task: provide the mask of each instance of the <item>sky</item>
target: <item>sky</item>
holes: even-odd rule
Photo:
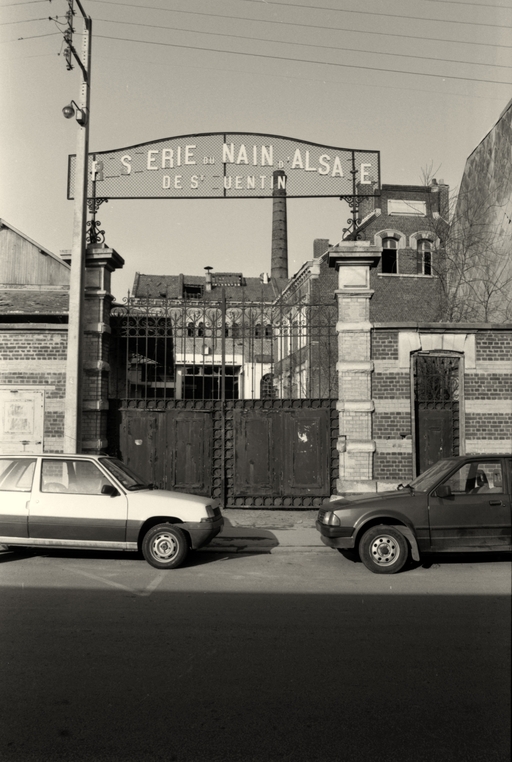
[[[330,146],[380,151],[382,183],[421,185],[425,171],[457,190],[467,158],[497,120],[512,95],[512,6],[505,0],[299,0],[132,0],[81,0],[92,21],[90,152],[114,150],[168,137],[211,132],[253,132],[284,136]],[[63,117],[62,109],[71,99],[78,100],[81,81],[80,68],[68,72],[62,50],[68,0],[0,0],[0,218],[55,254],[72,247],[73,201],[67,199],[68,156],[76,152],[78,124]],[[201,275],[205,266],[255,277],[270,270],[272,203],[270,199],[190,200],[109,200],[97,213],[108,244],[125,259],[125,267],[113,274],[113,294],[121,300],[132,287],[135,273]],[[288,240],[290,276],[312,256],[314,238],[340,241],[349,213],[346,203],[336,198],[288,199]],[[79,48],[82,25],[78,12],[73,42]]]

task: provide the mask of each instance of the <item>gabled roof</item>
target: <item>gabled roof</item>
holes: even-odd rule
[[[6,221],[0,217],[0,229],[3,227],[7,228],[11,230],[17,235],[25,240],[41,251],[45,255],[50,257],[61,265],[66,269],[70,270],[70,265],[65,262],[58,256],[53,253],[11,225]]]
[[[132,297],[142,299],[146,298],[153,299],[165,298],[172,299],[182,299],[187,286],[201,286],[201,300],[218,302],[222,297],[222,288],[224,288],[227,302],[245,302],[275,301],[288,281],[284,279],[270,279],[266,284],[261,278],[253,277],[245,278],[242,273],[219,273],[211,272],[212,286],[211,290],[206,290],[205,276],[185,275],[148,275],[136,272],[133,289]]]

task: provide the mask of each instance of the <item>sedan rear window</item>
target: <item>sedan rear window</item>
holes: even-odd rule
[[[35,467],[36,459],[18,458],[8,458],[4,459],[0,459],[0,491],[29,491],[31,490]]]

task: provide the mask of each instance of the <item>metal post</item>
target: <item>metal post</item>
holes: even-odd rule
[[[84,299],[85,247],[85,239],[87,216],[88,160],[90,85],[91,61],[91,46],[92,24],[91,19],[84,14],[84,27],[81,57],[83,74],[78,105],[85,117],[85,123],[78,125],[75,175],[74,212],[69,298],[68,346],[67,351],[64,439],[64,453],[79,453],[81,449],[81,406],[82,346]]]

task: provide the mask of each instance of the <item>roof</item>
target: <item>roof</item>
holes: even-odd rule
[[[219,301],[222,296],[222,287],[225,291],[226,300],[231,302],[248,301],[267,301],[272,302],[277,298],[288,281],[284,279],[270,279],[266,284],[261,278],[255,277],[246,278],[241,273],[211,272],[212,286],[211,290],[206,290],[206,283],[205,276],[185,275],[151,275],[136,273],[133,290],[131,297],[156,299],[160,298],[177,299],[183,299],[184,287],[189,286],[202,286],[201,298],[207,301]]]
[[[0,228],[5,227],[11,230],[19,236],[37,248],[41,252],[50,257],[61,265],[66,269],[70,270],[70,265],[66,263],[63,259],[41,245],[8,223],[4,219],[0,218]]]
[[[67,314],[69,297],[67,288],[57,287],[53,289],[22,287],[20,288],[1,288],[0,293],[0,315],[58,315]]]

